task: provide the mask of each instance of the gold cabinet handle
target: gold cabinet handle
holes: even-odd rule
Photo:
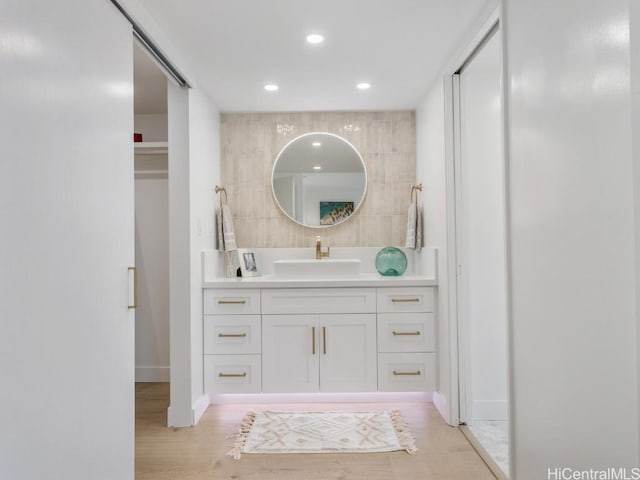
[[[221,373],[220,372],[218,376],[222,378],[242,377],[246,377],[247,373],[245,372],[241,373],[235,373],[229,374]]]
[[[220,338],[243,338],[247,336],[247,334],[246,333],[236,334],[229,334],[219,333],[218,336]]]
[[[312,327],[312,355],[314,355],[316,354],[315,343],[316,345],[315,334],[315,327],[316,326]]]
[[[324,326],[322,327],[323,331],[323,354],[327,355],[326,354],[326,327]]]
[[[392,331],[392,334],[395,336],[417,336],[421,335],[421,332],[420,331],[412,332],[400,332]]]
[[[417,376],[421,375],[421,372],[419,370],[415,372],[399,372],[394,370],[393,373],[393,375],[400,376]]]
[[[136,309],[138,306],[138,276],[137,267],[133,266],[134,267],[128,267],[128,271],[133,271],[134,290],[133,295],[134,296],[133,300],[133,304],[128,305],[128,309]]]
[[[393,298],[390,300],[394,303],[415,303],[420,301],[420,299],[418,298]]]
[[[218,300],[218,304],[246,304],[246,300]]]

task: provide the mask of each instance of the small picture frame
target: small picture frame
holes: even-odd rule
[[[248,249],[237,249],[238,259],[241,271],[242,277],[251,277],[260,275],[258,269],[256,259],[254,252]]]

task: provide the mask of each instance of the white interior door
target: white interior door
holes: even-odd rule
[[[458,109],[459,147],[456,162],[456,196],[458,279],[458,306],[460,341],[461,394],[460,411],[461,421],[468,423],[475,420],[507,420],[506,275],[504,169],[502,147],[501,86],[501,58],[499,37],[494,32],[481,46],[464,66],[457,78],[458,88]]]
[[[0,478],[28,480],[133,479],[134,438],[133,427],[134,317],[130,308],[130,280],[127,269],[134,261],[132,54],[131,27],[108,1],[64,0],[5,1],[0,8],[0,197],[0,378],[3,382],[0,397]]]

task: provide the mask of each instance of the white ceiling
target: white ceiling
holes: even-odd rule
[[[495,0],[169,0],[139,0],[175,45],[187,54],[199,86],[207,91],[221,111],[393,110],[414,109],[441,72],[448,59],[465,37],[468,29]],[[322,33],[326,39],[322,45],[312,46],[304,42],[307,33]],[[263,90],[265,83],[277,83],[281,90],[271,93]],[[367,91],[359,91],[354,86],[359,82],[369,82],[373,86]]]

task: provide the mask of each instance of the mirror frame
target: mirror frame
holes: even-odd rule
[[[281,149],[275,159],[272,167],[271,178],[270,180],[273,199],[280,210],[285,216],[298,225],[310,228],[328,228],[343,224],[355,216],[365,200],[368,189],[368,176],[367,167],[362,156],[352,143],[343,137],[333,133],[320,131],[316,131],[303,134],[296,137],[291,140],[285,145]],[[353,213],[346,218],[334,224],[328,225],[310,225],[299,222],[291,216],[285,210],[280,203],[275,193],[274,182],[275,169],[281,156],[291,144],[303,138],[312,135],[328,135],[336,138],[342,141],[354,151],[362,164],[364,176],[364,183],[365,187],[359,202],[354,207]]]

